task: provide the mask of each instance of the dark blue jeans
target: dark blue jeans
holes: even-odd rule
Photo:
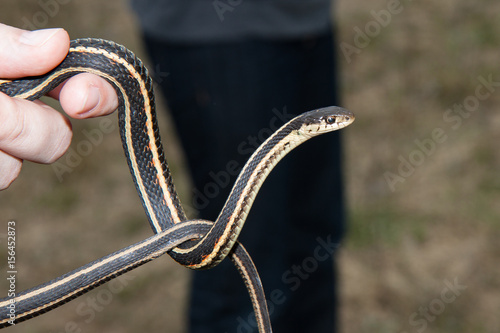
[[[252,152],[266,137],[294,115],[316,108],[338,104],[335,62],[332,33],[294,40],[245,40],[223,43],[189,44],[164,42],[145,35],[146,45],[156,71],[156,78],[166,98],[185,152],[194,184],[192,207],[199,211],[199,217],[215,221],[228,195],[239,170],[250,156]],[[341,150],[339,133],[335,132],[311,140],[299,147],[283,160],[271,174],[259,193],[239,239],[251,254],[260,273],[269,303],[274,332],[334,332],[336,327],[336,278],[334,258],[335,244],[341,239],[344,228],[344,209],[341,174]],[[190,333],[256,332],[250,300],[243,283],[231,261],[227,260],[210,271],[195,272],[192,285],[190,313]]]

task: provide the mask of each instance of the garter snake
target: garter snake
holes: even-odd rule
[[[243,277],[252,300],[260,332],[271,332],[270,322],[262,286],[256,270],[249,256],[237,239],[259,189],[272,168],[293,148],[314,136],[343,128],[354,121],[354,114],[340,107],[329,107],[308,112],[298,116],[284,125],[273,134],[256,150],[242,170],[220,214],[215,222],[200,220],[188,220],[181,205],[164,155],[156,118],[152,79],[142,61],[126,48],[116,43],[99,39],[79,39],[71,42],[68,54],[62,63],[43,76],[9,80],[0,80],[0,91],[12,97],[34,100],[38,99],[70,77],[83,72],[95,74],[107,80],[115,89],[119,98],[118,117],[122,143],[132,177],[149,221],[155,235],[145,240],[90,263],[47,283],[20,293],[13,299],[5,298],[0,301],[0,327],[9,326],[11,304],[15,304],[15,323],[20,322],[50,310],[117,276],[165,253],[184,266],[194,269],[212,268],[229,255]]]

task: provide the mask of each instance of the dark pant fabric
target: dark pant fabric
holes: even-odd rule
[[[199,211],[198,217],[215,221],[230,191],[237,174],[258,144],[293,116],[306,111],[338,103],[332,33],[296,40],[259,40],[247,39],[236,42],[196,44],[170,43],[145,36],[146,46],[156,71],[162,74],[157,80],[165,96],[185,152],[194,184],[192,207]],[[334,132],[310,140],[286,156],[272,172],[260,191],[239,239],[252,256],[261,276],[269,303],[274,332],[334,332],[336,327],[336,277],[332,243],[340,241],[344,230],[344,208],[342,191],[339,132]],[[241,278],[228,259],[213,270],[194,272],[191,296],[189,330],[194,333],[256,332],[251,303]]]

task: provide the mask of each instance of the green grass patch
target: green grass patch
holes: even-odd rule
[[[423,216],[411,215],[405,212],[401,212],[391,207],[378,207],[368,208],[361,211],[351,212],[350,218],[348,224],[348,231],[346,239],[346,245],[350,247],[359,248],[363,248],[375,246],[396,247],[400,244],[402,240],[409,237],[420,242],[425,241],[426,232],[426,228],[429,224],[429,219]]]

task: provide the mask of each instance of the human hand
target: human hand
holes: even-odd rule
[[[15,98],[11,98],[0,92],[0,190],[6,189],[19,175],[23,159],[40,163],[52,163],[62,156],[68,148],[72,137],[71,125],[67,117],[45,104],[39,101],[32,102]],[[69,48],[69,35],[62,29],[48,29],[33,31],[27,31],[0,24],[0,79],[13,79],[28,76],[41,75],[56,67],[65,57]],[[81,74],[71,78],[52,91],[48,95],[59,100],[62,108],[70,117],[80,119],[105,115],[113,112],[118,107],[118,100],[114,89],[107,81],[94,75],[88,74]]]

